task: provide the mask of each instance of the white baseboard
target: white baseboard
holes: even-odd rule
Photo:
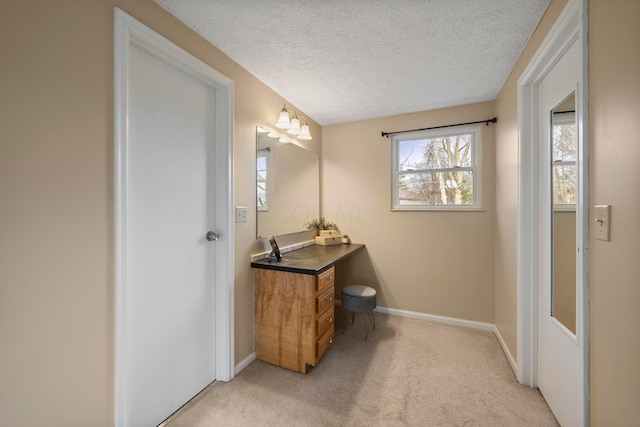
[[[495,332],[495,325],[493,324],[467,320],[463,319],[442,316],[416,312],[382,307],[377,307],[375,311],[388,314],[406,317],[421,319],[446,324],[482,330],[486,331]]]
[[[384,313],[401,316],[427,320],[452,325],[487,331],[494,333],[517,379],[517,364],[495,324],[473,321],[462,319],[435,315],[388,308],[384,307],[378,307],[374,310]]]
[[[517,378],[517,366],[516,362],[508,348],[495,324],[473,321],[462,319],[423,313],[377,306],[374,311],[387,314],[426,320],[445,324],[487,331],[494,333],[514,373]],[[250,363],[257,359],[254,351],[235,366],[235,372],[236,375],[246,368]],[[335,305],[342,306],[341,300],[334,300]]]
[[[256,356],[255,352],[252,352],[235,366],[235,375],[237,375],[241,372],[250,364],[255,360],[256,360]]]
[[[504,340],[503,339],[497,327],[494,324],[494,332],[500,344],[505,355],[511,366],[513,371],[517,379],[518,375],[517,364]]]
[[[384,307],[378,307],[373,311],[394,315],[414,318],[432,321],[434,322],[475,329],[487,331],[494,333],[514,373],[517,378],[517,364],[495,324],[473,321],[462,319],[403,310],[395,309]],[[336,300],[335,305],[341,305],[341,300]]]

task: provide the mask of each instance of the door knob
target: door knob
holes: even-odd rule
[[[212,231],[208,231],[206,235],[206,239],[209,241],[217,241],[220,237],[220,235],[219,234]]]

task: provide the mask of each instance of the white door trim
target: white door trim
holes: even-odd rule
[[[585,421],[589,420],[589,303],[588,270],[588,161],[588,129],[587,118],[588,108],[586,83],[587,79],[587,51],[586,28],[588,24],[587,14],[587,0],[570,0],[518,81],[519,163],[519,188],[517,236],[518,261],[517,272],[517,299],[518,321],[517,350],[518,379],[522,384],[537,387],[538,292],[537,288],[538,248],[538,195],[539,169],[537,145],[538,137],[538,111],[537,86],[577,38],[582,38],[583,84],[577,91],[578,131],[582,138],[580,149],[578,187],[579,194],[576,215],[578,226],[577,243],[581,253],[577,258],[578,286],[582,288],[581,296],[583,305],[582,318],[583,325],[582,332],[577,338],[584,341]]]
[[[126,309],[126,223],[126,156],[128,115],[127,106],[127,76],[129,47],[133,45],[156,57],[216,90],[216,139],[215,148],[216,214],[217,232],[222,236],[217,243],[218,253],[216,277],[216,380],[228,381],[234,378],[234,252],[233,197],[233,107],[234,82],[119,9],[115,7],[114,14],[114,184],[115,222],[114,226],[115,272],[115,326],[114,330],[115,354],[115,368],[114,405],[116,426],[123,426],[126,405],[123,369],[127,328]]]

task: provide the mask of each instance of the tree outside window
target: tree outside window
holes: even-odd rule
[[[574,208],[576,201],[577,177],[577,168],[576,164],[577,156],[575,113],[572,112],[568,113],[554,114],[552,133],[552,143],[553,202],[556,209],[560,208],[564,205],[569,208]]]
[[[393,208],[400,209],[463,208],[478,207],[477,180],[476,129],[465,129],[455,133],[439,134],[416,134],[394,138],[394,199]]]

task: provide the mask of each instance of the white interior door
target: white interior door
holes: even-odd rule
[[[553,112],[558,112],[573,93],[575,107],[581,105],[579,88],[582,84],[582,63],[580,39],[577,39],[552,68],[540,83],[538,91],[539,145],[539,175],[538,298],[538,386],[562,427],[583,426],[585,422],[584,354],[585,346],[583,316],[583,298],[584,284],[580,264],[582,241],[580,237],[583,225],[581,221],[582,201],[578,200],[575,206],[578,232],[573,235],[579,238],[573,242],[575,251],[572,269],[576,272],[575,287],[570,293],[575,311],[575,324],[564,321],[557,315],[559,295],[554,289],[554,265],[557,272],[561,264],[570,262],[569,258],[554,258],[554,205],[552,201],[553,170],[561,161],[553,158],[552,141]],[[580,127],[576,125],[577,144],[581,145],[582,137],[578,131]],[[578,199],[581,188],[577,188],[575,194]],[[576,168],[581,164],[580,159],[576,159]],[[576,158],[581,150],[577,149]]]
[[[115,175],[114,192],[115,214],[114,228],[115,270],[115,362],[114,417],[116,426],[150,426],[159,423],[213,380],[228,381],[234,377],[233,289],[234,279],[233,184],[233,81],[117,8],[114,8],[114,139]],[[207,241],[208,231],[220,234],[218,241]]]
[[[213,156],[215,140],[215,90],[135,46],[129,49],[128,136],[126,175],[126,320],[126,426],[156,426],[215,379],[215,281],[216,242],[207,240],[205,236],[215,223]]]

